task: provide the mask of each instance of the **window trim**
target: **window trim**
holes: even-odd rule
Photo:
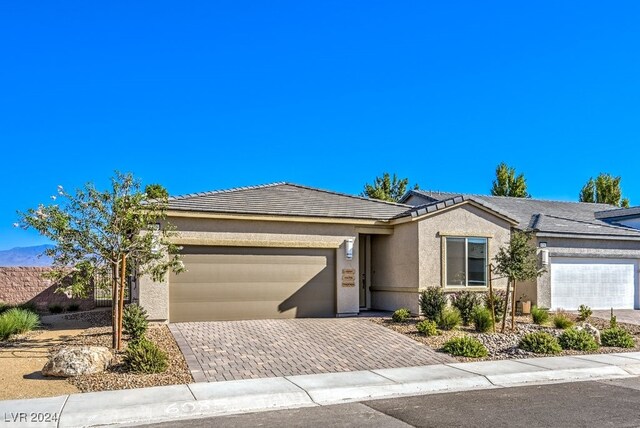
[[[490,237],[485,235],[463,234],[441,234],[442,261],[441,274],[442,287],[450,290],[454,289],[467,290],[484,290],[488,288],[489,279],[489,261]],[[465,250],[465,284],[461,285],[455,284],[449,285],[447,275],[447,238],[463,239],[465,244],[464,246]],[[481,239],[485,241],[485,285],[469,285],[468,247],[470,239]]]

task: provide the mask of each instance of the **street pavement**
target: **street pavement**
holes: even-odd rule
[[[558,427],[640,427],[640,378],[634,378],[600,381],[589,381],[481,390],[395,398],[354,403],[218,417],[149,425],[148,428],[167,428],[177,426],[187,428],[258,426],[265,428],[298,427],[311,427],[320,426],[324,428],[353,427],[509,427],[513,428]]]

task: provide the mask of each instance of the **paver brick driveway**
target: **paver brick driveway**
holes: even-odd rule
[[[454,362],[452,358],[379,325],[363,319],[289,319],[285,320],[262,320],[176,323],[168,325],[184,355],[195,380],[199,382],[233,380],[293,375],[325,373],[425,365]]]

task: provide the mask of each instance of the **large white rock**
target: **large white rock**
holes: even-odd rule
[[[42,369],[43,376],[70,377],[85,374],[99,373],[107,369],[113,358],[110,350],[106,347],[94,346],[83,346],[79,347],[64,347],[51,356],[49,360]]]

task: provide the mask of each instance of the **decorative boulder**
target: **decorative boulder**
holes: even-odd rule
[[[586,323],[586,322],[581,325],[583,326],[575,327],[579,330],[583,330],[587,331],[590,335],[592,335],[594,339],[598,345],[601,345],[600,331],[594,326],[589,323]]]
[[[45,376],[64,377],[71,377],[79,375],[98,373],[106,370],[112,360],[112,355],[110,350],[106,347],[92,346],[83,346],[79,347],[64,347],[51,356],[43,368],[41,373]]]

